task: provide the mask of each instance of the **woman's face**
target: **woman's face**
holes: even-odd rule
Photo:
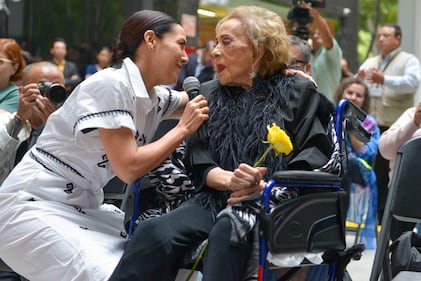
[[[0,53],[0,85],[5,85],[6,87],[9,83],[10,79],[10,77],[16,73],[17,68],[17,64],[15,64],[9,59],[5,53],[1,52]]]
[[[342,95],[342,98],[347,98],[357,105],[358,107],[362,108],[365,98],[365,88],[364,86],[359,84],[353,83],[346,87]]]
[[[156,59],[155,64],[159,67],[161,74],[161,81],[157,84],[174,84],[177,80],[183,64],[186,64],[188,61],[188,57],[185,50],[186,42],[186,34],[184,30],[180,25],[177,24],[173,26],[170,32],[165,33],[162,38],[159,42],[156,47]]]
[[[220,78],[220,85],[239,86],[247,89],[252,86],[252,78],[250,74],[252,70],[253,56],[253,51],[239,19],[230,19],[220,25],[216,32],[216,45],[212,53],[215,59],[219,78]]]
[[[97,59],[98,63],[101,67],[105,67],[110,65],[112,57],[112,52],[106,49],[102,49],[97,55]]]

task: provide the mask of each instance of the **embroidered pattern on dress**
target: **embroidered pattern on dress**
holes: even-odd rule
[[[68,183],[67,185],[66,183],[66,188],[64,190],[65,193],[69,194],[73,193],[73,189],[74,189],[73,183]]]
[[[168,102],[162,114],[162,116],[164,116],[168,110],[173,101],[172,93],[170,89],[169,88],[165,88],[167,89],[169,93],[169,97]],[[159,109],[158,112],[160,111]]]
[[[70,170],[74,173],[80,176],[80,177],[84,178],[81,173],[80,173],[74,168],[70,165],[66,163],[50,153],[42,149],[37,147],[36,150],[62,166]],[[45,167],[49,170],[51,171],[51,169],[49,169],[34,156],[34,159]]]
[[[37,158],[32,152],[31,150],[29,156],[34,160],[41,165],[47,170],[51,172],[56,173],[53,170],[48,167]]]
[[[75,123],[73,129],[73,135],[75,135],[75,131],[78,124],[84,121],[92,118],[103,117],[111,115],[120,114],[124,115],[128,115],[133,119],[134,119],[132,115],[129,111],[125,110],[108,110],[110,111],[105,111],[101,112],[93,113],[88,114],[78,119]]]
[[[97,163],[97,166],[101,168],[106,168],[107,166],[107,162],[108,164],[109,160],[106,154],[102,155],[102,157],[103,161]]]

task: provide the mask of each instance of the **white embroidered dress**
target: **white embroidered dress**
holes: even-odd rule
[[[60,109],[51,115],[36,145],[27,153],[22,161],[12,172],[0,188],[0,258],[16,271],[31,281],[42,280],[107,280],[121,257],[125,240],[123,221],[124,215],[118,208],[103,207],[103,186],[115,175],[107,159],[97,128],[106,128],[110,129],[125,127],[132,130],[139,146],[150,142],[159,123],[164,117],[174,112],[181,103],[181,97],[178,92],[172,92],[162,87],[155,87],[152,94],[148,95],[138,68],[130,59],[126,58],[119,69],[109,68],[95,74],[78,86]]]

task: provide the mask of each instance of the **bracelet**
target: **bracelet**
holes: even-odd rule
[[[16,139],[18,139],[17,135],[23,126],[24,122],[20,119],[18,115],[16,114],[14,118],[10,120],[6,127],[7,129],[8,134],[13,138]]]

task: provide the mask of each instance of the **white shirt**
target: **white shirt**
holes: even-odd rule
[[[16,115],[5,111],[0,113],[0,186],[9,173],[13,169],[17,150],[20,144],[24,141],[29,138],[31,129],[28,123],[25,123],[18,135],[18,139],[11,137],[7,131],[7,125],[13,117]]]
[[[400,94],[400,93],[405,94],[409,93],[416,92],[419,86],[421,79],[421,69],[420,64],[418,60],[415,56],[411,56],[405,64],[403,68],[403,75],[384,75],[384,81],[383,85],[371,85],[370,92],[370,96],[381,96],[382,90],[382,86],[386,86],[393,90],[395,93]],[[383,59],[378,67],[383,72],[390,61],[394,57],[396,53],[401,51],[401,49],[397,48],[390,53]],[[370,60],[365,60],[358,70],[368,70],[370,67]]]

